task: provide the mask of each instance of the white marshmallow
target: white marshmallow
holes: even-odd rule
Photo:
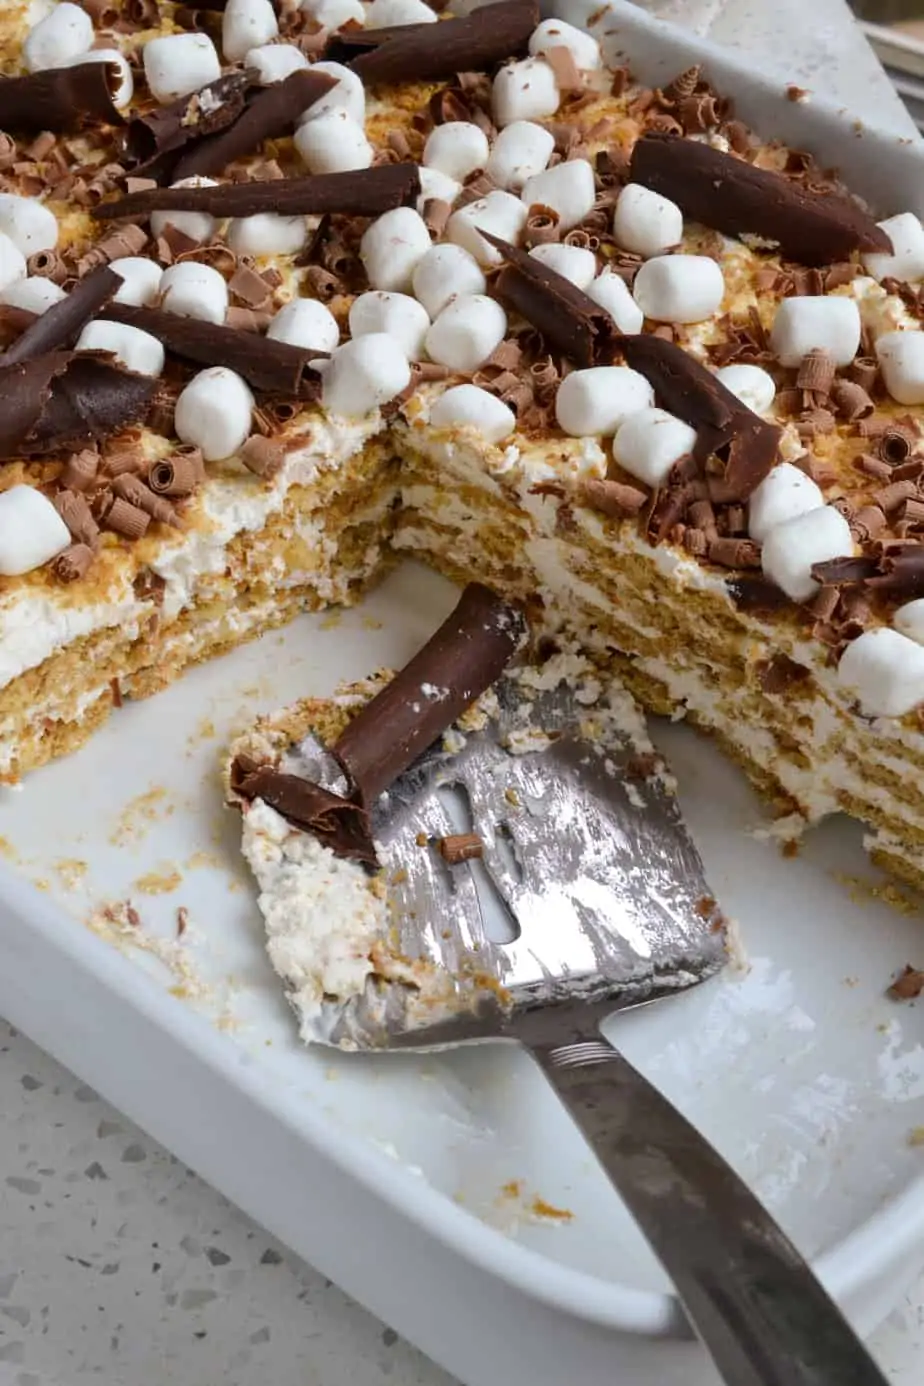
[[[772,377],[763,368],[750,364],[734,364],[719,369],[716,373],[716,378],[747,407],[757,414],[766,414],[771,408],[775,398],[776,388]]]
[[[806,602],[820,586],[811,575],[811,567],[817,563],[853,554],[854,546],[848,522],[833,506],[823,505],[772,526],[763,543],[761,561],[764,574],[795,602]]]
[[[268,43],[278,35],[278,22],[270,0],[227,0],[222,17],[222,51],[226,62],[235,62],[244,57],[252,48]]]
[[[502,191],[493,191],[484,198],[468,204],[452,214],[446,228],[446,239],[463,247],[483,266],[499,265],[502,261],[502,255],[485,241],[478,231],[479,227],[515,245],[524,229],[528,214],[527,206],[517,197]]]
[[[230,220],[226,235],[227,243],[236,254],[258,256],[295,254],[304,247],[308,238],[307,224],[304,216],[284,216],[274,213],[262,213]]]
[[[889,394],[896,402],[908,405],[924,404],[924,331],[918,330],[888,332],[876,340],[875,347],[884,383]]]
[[[565,376],[558,388],[555,407],[557,421],[565,433],[576,437],[614,434],[630,415],[653,405],[654,399],[652,388],[644,376],[628,367],[610,366],[575,370]]]
[[[485,390],[472,384],[464,384],[450,388],[444,392],[430,409],[429,424],[436,428],[470,428],[477,432],[486,441],[493,444],[499,443],[513,432],[516,426],[516,419],[512,410],[502,401]]]
[[[608,313],[621,333],[636,334],[641,332],[644,320],[644,315],[636,303],[629,288],[619,274],[609,269],[604,269],[589,286],[587,290],[588,296]]]
[[[280,43],[254,47],[248,50],[244,57],[244,67],[253,74],[260,85],[271,85],[283,80],[294,72],[308,67],[308,60],[301,50],[292,44]]]
[[[65,62],[60,62],[55,66],[64,67],[78,66],[90,62],[104,62],[116,66],[119,71],[112,94],[113,103],[119,111],[128,106],[134,94],[134,80],[131,68],[124,56],[116,48],[103,48],[77,53]]]
[[[709,257],[680,254],[654,257],[641,266],[634,280],[633,296],[645,316],[655,321],[684,324],[701,322],[713,315],[721,305],[725,290],[723,274],[719,265]]]
[[[200,448],[205,461],[217,461],[231,456],[239,450],[250,434],[254,399],[247,383],[230,368],[218,366],[199,371],[184,388],[177,399],[174,418],[175,431],[181,441]]]
[[[596,198],[594,174],[591,164],[585,159],[573,159],[561,163],[528,179],[522,189],[521,197],[526,206],[541,204],[555,210],[559,216],[558,228],[563,233],[570,230],[586,217],[593,208]]]
[[[459,295],[481,295],[486,287],[486,278],[474,257],[461,246],[445,242],[432,246],[416,265],[412,279],[413,292],[431,318],[435,318],[452,299]]]
[[[31,73],[63,66],[74,56],[85,53],[91,48],[95,38],[92,20],[87,12],[78,5],[63,0],[31,28],[23,43],[22,56],[27,70]]]
[[[0,194],[0,230],[6,234],[27,258],[37,251],[54,249],[58,239],[58,225],[56,217],[49,209],[36,199],[12,194]]]
[[[825,505],[823,494],[815,482],[797,467],[787,461],[774,466],[753,492],[748,503],[748,531],[751,539],[762,543],[775,527],[810,511],[816,510]]]
[[[474,123],[462,121],[451,121],[435,127],[427,139],[423,154],[423,164],[434,169],[461,183],[470,174],[476,170],[485,168],[489,155],[489,146],[486,134]]]
[[[111,353],[127,370],[143,375],[158,376],[162,372],[165,358],[164,347],[158,339],[144,330],[100,318],[87,324],[81,332],[75,346],[76,351],[98,351]]]
[[[596,258],[593,252],[585,248],[558,243],[548,243],[535,246],[529,253],[534,258],[565,278],[582,290],[586,290],[595,278],[597,269]]]
[[[154,304],[159,293],[163,270],[155,261],[142,256],[134,256],[121,258],[110,262],[110,268],[122,277],[124,283],[115,294],[114,301],[135,306],[150,306]]]
[[[301,157],[312,174],[334,173],[371,167],[374,151],[366,137],[363,125],[356,122],[345,108],[339,107],[318,114],[299,126],[295,134],[295,145]]]
[[[770,336],[770,347],[783,366],[797,367],[804,356],[814,348],[828,351],[838,367],[847,366],[854,358],[860,345],[861,323],[859,310],[855,301],[846,297],[833,295],[791,297],[783,300],[777,310]]]
[[[416,203],[416,210],[422,215],[429,200],[439,199],[452,205],[461,192],[461,184],[436,169],[420,165],[418,169],[421,190]]]
[[[538,56],[547,53],[550,49],[564,47],[570,52],[578,68],[584,70],[593,70],[599,68],[602,63],[599,45],[590,34],[566,22],[556,19],[548,19],[541,22],[531,35],[528,47],[529,55]]]
[[[5,291],[7,287],[19,280],[25,279],[27,272],[26,260],[21,252],[8,235],[0,230],[0,292]]]
[[[161,308],[180,315],[218,324],[224,323],[228,305],[228,291],[226,281],[217,270],[203,263],[186,261],[174,265],[165,270],[162,276],[159,295]]]
[[[653,487],[660,486],[680,459],[692,452],[696,442],[696,431],[682,420],[659,408],[646,408],[631,414],[620,426],[613,440],[613,456],[616,462],[632,475]]]
[[[397,340],[385,333],[372,333],[347,342],[334,351],[329,362],[324,363],[322,394],[323,405],[331,414],[347,417],[358,417],[366,414],[392,399],[407,387],[411,377],[410,367]]]
[[[633,253],[648,258],[659,255],[680,243],[683,233],[683,217],[681,209],[672,201],[644,186],[629,183],[621,191],[613,216],[613,236],[619,246]]]
[[[924,650],[916,641],[897,631],[885,627],[865,631],[846,647],[838,666],[838,681],[859,700],[861,711],[868,716],[902,717],[924,700]]]
[[[8,305],[41,315],[43,313],[66,297],[65,291],[50,279],[40,276],[31,276],[27,278],[15,281],[0,293],[0,301]]]
[[[363,234],[360,244],[360,253],[371,288],[403,292],[410,287],[414,269],[431,247],[430,236],[425,223],[416,211],[406,206],[385,213],[369,226]]]
[[[880,253],[865,254],[861,257],[864,266],[869,274],[878,281],[891,277],[906,282],[918,280],[924,277],[924,226],[915,214],[906,211],[877,224],[890,238],[893,248],[892,254]]]
[[[924,598],[919,598],[906,603],[897,609],[893,615],[893,626],[904,635],[919,644],[924,645]]]
[[[366,11],[360,0],[302,0],[300,9],[313,17],[320,26],[331,31],[335,30],[351,21],[355,21],[360,26],[365,24]]]
[[[46,496],[32,486],[17,484],[0,493],[0,574],[7,577],[18,576],[42,566],[70,545],[71,537],[66,525]]]
[[[518,119],[500,131],[493,144],[485,170],[499,188],[519,191],[528,179],[544,170],[554,149],[554,138],[550,131],[535,123]]]
[[[325,305],[316,300],[308,298],[297,298],[284,305],[275,315],[266,332],[267,338],[322,352],[332,352],[339,343],[340,333],[336,319]]]
[[[420,360],[424,355],[424,342],[430,323],[429,315],[417,299],[407,294],[373,291],[359,295],[353,302],[349,312],[350,331],[353,338],[372,333],[388,333],[398,341],[409,360]]]
[[[312,71],[324,73],[335,79],[337,84],[306,110],[298,120],[299,125],[335,110],[345,110],[357,125],[363,126],[365,119],[365,92],[361,79],[344,65],[335,62],[323,61],[312,65]]]
[[[427,352],[431,359],[458,373],[472,373],[487,360],[503,339],[507,329],[507,319],[504,310],[495,300],[483,295],[460,295],[452,300],[440,313],[427,332],[425,341]]]
[[[550,117],[557,112],[560,100],[556,79],[552,68],[543,58],[532,57],[503,66],[495,77],[492,90],[492,109],[495,123],[502,128],[516,121],[529,121]]]
[[[437,14],[422,0],[373,0],[366,10],[366,27],[371,28],[391,27],[401,25],[437,22]]]
[[[143,46],[143,61],[147,84],[155,100],[162,104],[168,104],[174,100],[200,90],[220,77],[221,67],[217,52],[210,38],[203,33],[180,33],[152,39]]]
[[[209,213],[197,211],[155,211],[151,213],[150,222],[152,235],[156,238],[163,234],[169,224],[201,245],[210,241],[214,235],[217,224],[216,218]],[[216,186],[216,180],[204,176],[194,175],[171,185],[180,188],[187,187],[191,188]]]

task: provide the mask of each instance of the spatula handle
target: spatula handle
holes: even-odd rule
[[[557,1046],[531,1045],[534,1054],[673,1281],[689,1317],[728,1386],[886,1386],[885,1378],[795,1247],[732,1168],[644,1076],[603,1039]],[[599,1132],[601,1108],[606,1114],[605,1134]]]

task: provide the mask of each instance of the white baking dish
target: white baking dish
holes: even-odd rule
[[[295,1249],[472,1386],[631,1383],[693,1386],[713,1379],[639,1236],[528,1061],[509,1047],[480,1047],[436,1057],[346,1057],[302,1049],[263,954],[253,893],[237,853],[238,819],[221,807],[216,764],[231,731],[260,711],[408,656],[452,603],[447,584],[410,566],[396,573],[366,605],[336,621],[310,617],[192,675],[157,699],[124,708],[84,751],[35,775],[0,805],[0,830],[13,860],[0,873],[0,1010]],[[666,727],[658,735],[679,773],[688,815],[725,908],[737,918],[752,966],[669,1003],[618,1019],[612,1030],[628,1053],[697,1121],[760,1191],[864,1332],[882,1319],[924,1261],[924,1176],[909,1133],[924,1124],[924,1008],[897,1007],[882,996],[891,974],[924,955],[921,925],[837,877],[867,875],[857,830],[837,822],[818,832],[802,858],[783,861],[775,845],[748,832],[762,812],[736,772],[684,728]],[[924,206],[924,162],[912,145],[862,129],[818,101],[794,105],[780,88],[705,45],[621,6],[602,25],[644,78],[658,80],[697,60],[760,129],[814,148],[888,211]],[[140,911],[143,931],[113,946],[80,924],[100,903],[129,897]],[[162,885],[174,870],[183,877],[172,893],[145,895],[135,884]],[[174,942],[178,906],[189,909],[190,926],[181,943]],[[536,1200],[573,1216],[536,1217]],[[150,944],[180,971],[132,943]]]

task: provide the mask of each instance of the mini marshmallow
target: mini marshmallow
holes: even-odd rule
[[[39,276],[32,276],[15,281],[0,293],[0,301],[8,305],[41,315],[51,307],[65,298],[66,294],[62,287],[45,277]]]
[[[226,62],[235,62],[243,58],[248,51],[257,46],[267,44],[278,35],[278,21],[270,0],[227,0],[222,17],[222,51]]]
[[[437,16],[433,9],[422,0],[373,0],[366,10],[366,28],[381,28],[412,24],[437,22]]]
[[[445,233],[448,240],[463,247],[483,266],[500,265],[503,257],[477,233],[479,226],[512,244],[517,242],[524,228],[528,214],[527,206],[519,198],[502,191],[493,191],[485,197],[467,205],[452,214],[447,224]]]
[[[103,48],[77,53],[65,62],[60,62],[55,66],[64,67],[78,66],[90,62],[103,62],[116,66],[120,71],[112,95],[113,103],[117,109],[122,110],[130,104],[134,93],[134,77],[130,66],[120,51],[114,48]]]
[[[613,440],[613,456],[616,462],[632,475],[653,487],[660,486],[680,459],[692,452],[696,442],[696,431],[680,419],[659,408],[646,408],[630,415],[620,426]]]
[[[216,218],[209,213],[197,211],[155,211],[151,213],[150,224],[152,235],[156,238],[161,236],[169,224],[201,245],[212,240],[217,224]],[[204,176],[194,175],[171,185],[178,188],[185,187],[195,188],[200,187],[217,186],[216,180]]]
[[[590,34],[566,22],[556,19],[548,19],[541,22],[533,32],[529,40],[528,51],[531,56],[540,56],[555,48],[566,48],[571,54],[578,68],[584,70],[595,70],[603,64],[598,43]]]
[[[489,155],[489,146],[486,134],[474,123],[462,121],[450,121],[435,127],[427,139],[423,154],[423,164],[440,172],[461,183],[470,174],[476,170],[485,168]]]
[[[901,717],[924,701],[924,649],[916,642],[898,631],[882,627],[865,631],[847,646],[839,662],[837,673],[839,683],[858,699],[863,715]]]
[[[53,505],[42,492],[28,485],[17,484],[0,493],[0,574],[9,577],[18,576],[38,568],[59,554],[71,544],[70,532]]]
[[[429,423],[433,428],[469,428],[477,432],[487,442],[493,444],[499,443],[513,432],[516,426],[516,419],[512,410],[502,401],[484,389],[471,384],[462,384],[449,389],[439,397],[430,410]]]
[[[811,574],[813,564],[836,558],[853,555],[853,540],[847,520],[833,506],[822,505],[772,527],[763,542],[761,561],[764,574],[795,602],[806,602],[820,587]]]
[[[751,539],[762,543],[775,527],[810,511],[816,510],[825,504],[823,494],[815,482],[796,466],[786,461],[774,466],[753,492],[748,504],[748,531]]]
[[[439,199],[452,205],[461,192],[461,184],[436,169],[420,165],[418,169],[421,191],[416,202],[416,209],[422,216],[427,202],[433,199]]]
[[[684,324],[701,322],[713,315],[721,305],[725,290],[721,267],[710,257],[678,254],[654,257],[641,266],[634,280],[632,295],[645,316],[655,321]]]
[[[916,405],[924,402],[924,331],[918,330],[888,332],[876,340],[875,348],[885,386],[889,394],[896,402],[907,405]]]
[[[208,368],[196,374],[180,393],[175,406],[174,428],[181,442],[200,448],[205,461],[217,461],[231,456],[239,450],[250,434],[254,398],[246,382],[234,371],[226,367],[219,366]]]
[[[772,406],[775,398],[776,388],[773,378],[761,367],[749,364],[734,364],[719,369],[716,373],[716,378],[747,407],[757,414],[766,414]]]
[[[492,90],[492,109],[495,123],[502,128],[516,121],[529,121],[550,117],[557,112],[560,100],[556,79],[552,67],[542,58],[533,57],[502,67],[495,77]]]
[[[556,419],[565,433],[577,437],[614,434],[627,417],[654,404],[652,387],[641,374],[627,367],[610,366],[575,370],[565,376],[558,388],[555,405]]]
[[[22,253],[6,233],[0,231],[0,292],[4,292],[11,284],[26,277],[27,271],[26,261]]]
[[[312,64],[312,71],[326,74],[335,79],[336,84],[302,114],[297,123],[299,125],[335,110],[345,110],[356,124],[364,127],[365,115],[365,92],[361,79],[344,65],[329,60]]]
[[[629,288],[619,274],[606,267],[587,288],[587,295],[608,313],[621,333],[636,334],[641,332],[644,320],[644,315],[636,303]]]
[[[371,288],[402,292],[409,288],[414,270],[419,262],[431,247],[430,236],[425,223],[416,211],[406,206],[385,213],[370,225],[363,234],[360,244],[360,254]]]
[[[222,325],[226,316],[228,304],[228,291],[226,281],[217,270],[203,263],[187,261],[168,267],[163,273],[160,288],[160,308],[180,315]]]
[[[101,319],[97,319],[87,324],[81,332],[75,346],[76,351],[98,351],[111,353],[127,370],[143,375],[158,376],[162,372],[165,358],[164,347],[158,339],[146,331],[127,325]]]
[[[27,258],[37,251],[54,249],[58,240],[58,225],[56,217],[49,209],[36,199],[12,194],[0,194],[0,231],[4,232]]]
[[[340,334],[338,323],[328,308],[318,300],[307,298],[297,298],[284,305],[275,315],[267,329],[266,336],[271,339],[322,352],[332,352],[339,342]]]
[[[784,299],[778,307],[770,335],[770,347],[782,365],[796,368],[805,355],[814,349],[827,350],[839,368],[848,365],[856,355],[860,344],[861,322],[859,310],[855,301],[845,296],[803,296]]]
[[[907,212],[892,217],[878,224],[892,242],[893,251],[891,255],[884,253],[869,253],[862,256],[862,262],[868,273],[879,282],[889,277],[906,282],[915,281],[924,277],[924,226],[915,214]]]
[[[904,604],[895,611],[892,618],[894,626],[897,630],[920,645],[924,645],[924,598],[919,598]]]
[[[353,302],[349,311],[349,327],[353,338],[372,333],[388,333],[400,343],[403,351],[409,360],[420,360],[424,355],[424,343],[430,320],[428,313],[416,298],[404,294],[379,291],[360,294]]]
[[[544,170],[554,149],[554,138],[550,131],[532,122],[518,119],[499,132],[493,144],[485,170],[498,187],[518,192],[528,179]]]
[[[503,339],[507,330],[507,317],[502,307],[495,300],[483,295],[460,295],[452,300],[440,313],[427,332],[425,342],[427,352],[431,359],[458,373],[472,373],[487,360]]]
[[[155,261],[143,256],[122,257],[111,262],[109,268],[121,276],[123,283],[116,293],[113,301],[136,306],[151,306],[156,302],[160,289],[163,270]]]
[[[365,23],[365,9],[360,0],[302,0],[301,11],[310,14],[322,28],[333,31],[353,20],[362,27]]]
[[[596,258],[593,252],[586,248],[551,242],[534,246],[529,253],[534,258],[565,278],[582,290],[586,290],[595,278],[597,269]]]
[[[92,46],[95,37],[92,20],[86,10],[68,0],[63,0],[31,29],[23,42],[22,56],[27,70],[32,73],[63,66],[74,56],[86,53]]]
[[[541,204],[554,210],[559,214],[558,230],[563,233],[570,230],[586,217],[593,208],[596,198],[594,172],[590,163],[584,159],[570,159],[528,179],[522,188],[521,197],[526,206]]]
[[[356,122],[345,108],[339,107],[318,114],[301,125],[295,133],[294,141],[298,152],[312,174],[335,173],[371,167],[374,151],[366,137],[363,125]]]
[[[486,287],[486,278],[474,257],[461,246],[445,242],[431,246],[415,267],[412,279],[413,292],[431,318],[435,318],[452,299],[460,295],[482,295]]]
[[[668,249],[679,244],[683,234],[683,217],[681,209],[671,200],[642,185],[629,183],[622,189],[613,215],[613,236],[618,245],[624,249],[647,258],[659,255]]]
[[[411,378],[410,367],[397,340],[386,333],[371,333],[345,343],[334,351],[323,372],[322,403],[331,414],[347,417],[362,416],[393,399],[405,389]]]
[[[231,219],[226,236],[229,247],[238,255],[264,256],[277,254],[282,255],[295,254],[303,248],[308,238],[307,224],[304,216],[284,216],[274,213],[262,213],[243,218]]]
[[[203,33],[180,33],[152,39],[143,46],[143,60],[146,79],[151,93],[159,103],[166,104],[199,90],[220,77],[221,67],[217,52],[210,38]]]
[[[274,84],[283,80],[295,71],[307,68],[308,60],[301,50],[292,44],[280,43],[254,47],[248,50],[244,57],[244,66],[256,79],[259,84],[264,86]]]

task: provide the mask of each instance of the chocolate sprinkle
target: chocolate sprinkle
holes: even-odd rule
[[[115,295],[124,282],[121,276],[104,264],[83,278],[66,297],[35,319],[0,357],[0,369],[18,364],[53,351],[72,346],[82,329]]]
[[[853,250],[893,253],[889,237],[854,201],[830,193],[818,194],[783,176],[763,169],[708,145],[667,135],[645,134],[634,145],[630,170],[631,179],[677,202],[685,216],[731,236],[754,234],[777,244],[785,257],[810,266],[823,266],[849,258]]]
[[[119,68],[113,63],[90,61],[72,67],[49,69],[25,76],[0,78],[0,129],[13,132],[39,133],[43,131],[68,132],[79,129],[86,119],[110,125],[122,125],[122,118],[111,99],[120,79]]]
[[[244,110],[249,78],[243,73],[231,73],[218,79],[201,90],[131,119],[126,130],[125,162],[135,172],[144,172],[162,177],[172,172],[183,148],[215,134],[237,120]]]
[[[529,39],[539,22],[539,9],[536,0],[503,0],[461,18],[413,26],[413,31],[394,37],[394,30],[385,30],[387,39],[354,59],[349,65],[365,85],[408,81],[423,82],[449,78],[460,72],[491,68],[508,58],[519,56],[526,52]]]
[[[101,355],[56,352],[0,370],[0,460],[87,446],[145,417],[157,387],[155,379],[125,371]]]
[[[282,772],[269,765],[260,766],[240,755],[232,764],[230,781],[232,790],[246,800],[261,799],[295,827],[312,833],[339,856],[375,865],[377,861],[365,811],[355,804],[299,776]]]

